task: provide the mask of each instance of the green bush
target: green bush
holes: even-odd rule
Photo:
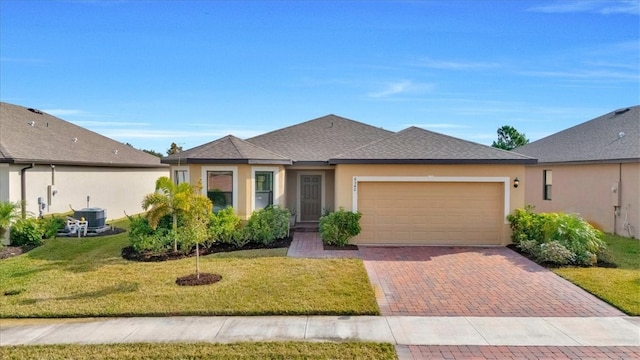
[[[42,244],[43,240],[44,230],[39,220],[34,218],[28,218],[26,219],[20,219],[13,224],[10,231],[10,241],[12,245],[19,246],[29,245],[34,246],[38,246]]]
[[[173,232],[169,229],[159,226],[155,231],[151,226],[147,218],[139,215],[137,216],[128,216],[130,223],[129,238],[133,249],[137,252],[142,252],[146,251],[155,252],[162,252],[171,249],[173,241]]]
[[[528,206],[523,209],[518,209],[507,217],[511,224],[513,242],[519,249],[531,255],[539,262],[553,263],[559,265],[569,265],[592,266],[598,262],[598,255],[606,256],[606,246],[602,238],[602,233],[577,215],[560,213],[541,213],[537,214],[533,212],[533,207]]]
[[[339,210],[320,217],[320,234],[323,241],[326,245],[344,246],[348,244],[349,240],[360,233],[361,229],[359,222],[362,213],[346,211],[341,208]]]
[[[48,217],[40,219],[40,222],[44,232],[43,238],[48,239],[55,237],[59,230],[63,229],[65,226],[65,219],[53,216],[52,217]]]
[[[280,207],[276,205],[272,205],[265,208],[253,212],[247,224],[248,237],[253,241],[260,243],[264,245],[268,245],[272,243],[277,239],[285,238],[288,234],[290,213],[288,209]]]
[[[208,238],[211,243],[217,243],[233,244],[235,243],[234,239],[240,237],[239,231],[241,224],[241,219],[234,211],[232,207],[228,207],[220,210],[216,213],[211,213],[209,217]]]

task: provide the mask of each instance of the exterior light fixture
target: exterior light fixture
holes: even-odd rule
[[[513,186],[514,188],[518,188],[520,181],[518,178],[519,177],[516,177],[513,182]]]

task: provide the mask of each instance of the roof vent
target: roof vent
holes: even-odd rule
[[[43,114],[42,111],[36,109],[30,108],[28,108],[28,110],[34,113],[39,114]]]
[[[79,138],[75,137],[70,140],[74,143],[76,143],[78,139]]]
[[[615,110],[615,115],[619,115],[629,111],[630,109],[631,108],[626,108],[624,109],[620,109],[616,111]]]
[[[619,138],[623,138],[626,134],[625,133],[621,131],[622,132],[619,132],[618,136]]]
[[[28,124],[33,127],[35,126],[35,121],[30,121]]]
[[[113,154],[116,155],[118,155],[118,151],[116,148],[114,151],[113,149]]]

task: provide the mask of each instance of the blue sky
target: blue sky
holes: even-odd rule
[[[332,113],[395,131],[412,125],[488,145],[496,138],[497,127],[510,124],[534,140],[619,108],[640,104],[640,0],[622,1],[296,1],[36,1],[1,0],[0,5],[0,100],[39,109],[135,147],[165,152],[172,141],[188,149],[231,133],[244,138]]]

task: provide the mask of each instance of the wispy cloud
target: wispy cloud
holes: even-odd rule
[[[80,121],[72,121],[75,125],[86,127],[111,127],[115,126],[132,127],[148,126],[152,125],[151,123],[137,122],[124,122],[102,121],[87,121],[84,120]]]
[[[569,13],[584,12],[601,14],[605,15],[616,14],[623,14],[640,15],[640,2],[636,0],[572,0],[570,1],[561,1],[533,7],[529,8],[527,11],[547,13]]]
[[[44,112],[54,116],[60,116],[60,117],[64,116],[85,115],[86,115],[86,112],[82,110],[78,109],[59,109],[53,108],[55,109],[42,109],[40,110]]]
[[[212,131],[191,130],[189,131],[179,130],[165,130],[114,128],[101,130],[100,133],[105,136],[117,139],[175,139],[182,140],[194,138],[207,138],[211,141],[227,135],[232,134],[241,138],[245,138],[255,136],[262,132],[256,131],[229,129]]]
[[[409,80],[400,81],[391,83],[385,85],[384,89],[376,92],[369,93],[368,96],[372,98],[386,98],[401,94],[411,94],[427,92],[432,90],[435,88],[435,84],[423,83],[415,83]]]
[[[426,57],[428,58],[422,58],[416,61],[415,65],[417,66],[431,68],[435,69],[454,70],[466,70],[481,69],[496,68],[501,66],[499,63],[489,62],[457,61],[440,60],[436,60]]]
[[[571,79],[595,80],[618,81],[633,81],[635,82],[640,81],[640,74],[632,72],[600,70],[561,71],[537,71],[524,71],[518,72],[522,75],[542,77],[568,78]]]

